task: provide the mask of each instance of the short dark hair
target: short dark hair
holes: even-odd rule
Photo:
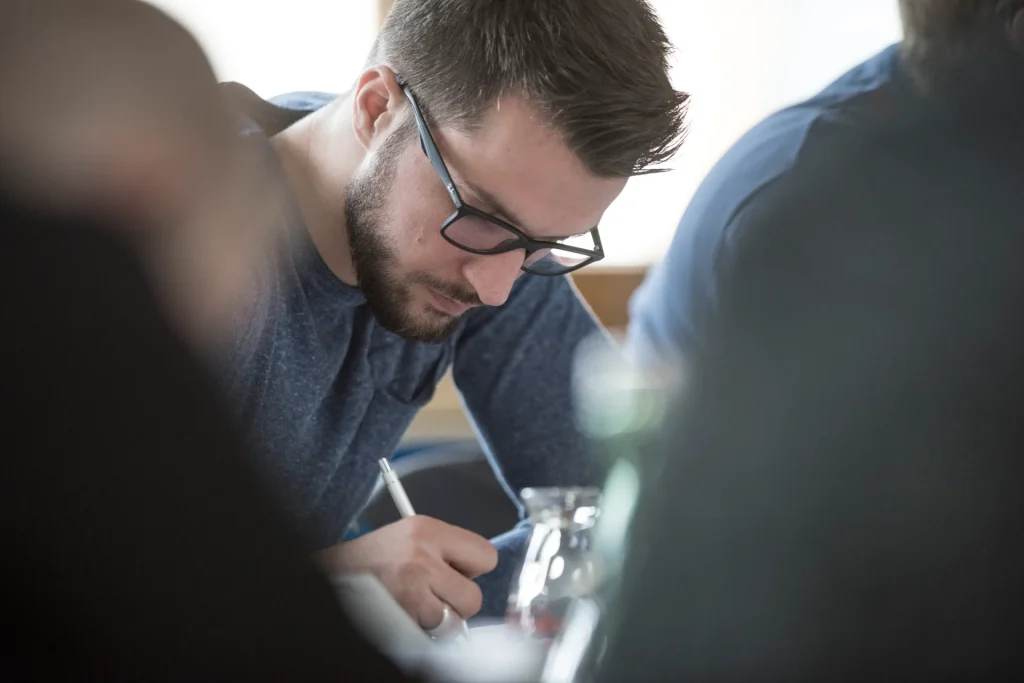
[[[957,73],[973,64],[994,63],[1006,56],[1011,46],[1008,28],[1015,14],[1024,8],[1024,0],[900,0],[900,11],[904,29],[903,56],[911,72],[922,85],[930,87],[940,84],[946,74]]]
[[[372,64],[387,64],[415,91],[429,121],[470,131],[499,97],[505,94],[521,95],[535,106],[592,174],[602,177],[624,177],[663,170],[650,168],[671,158],[683,142],[689,95],[673,88],[668,75],[668,60],[672,47],[651,5],[645,0],[396,0],[377,38],[370,59]]]

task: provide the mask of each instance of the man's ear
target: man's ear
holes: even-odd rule
[[[406,107],[404,94],[396,76],[390,68],[385,66],[375,66],[362,73],[355,88],[353,102],[353,131],[362,146],[368,150],[385,138],[396,128]]]

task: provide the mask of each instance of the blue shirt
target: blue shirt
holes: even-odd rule
[[[294,199],[280,219],[286,228],[277,270],[261,290],[257,311],[243,325],[227,369],[228,390],[261,457],[261,463],[294,519],[316,548],[337,544],[366,503],[379,476],[377,459],[391,455],[417,412],[431,399],[438,383],[449,368],[468,413],[500,480],[511,494],[529,486],[589,485],[601,482],[601,472],[575,424],[570,385],[573,352],[578,342],[600,329],[566,277],[521,276],[503,306],[472,309],[449,340],[435,344],[408,341],[380,326],[360,290],[341,282],[325,264],[313,244]],[[499,569],[479,580],[485,595],[482,616],[503,615],[510,581],[526,529],[494,539],[499,551]],[[276,99],[277,104],[300,110],[314,110],[332,99],[329,94],[301,93]],[[284,175],[265,133],[254,125],[248,130],[255,143],[264,145],[269,166],[284,184]]]
[[[785,195],[788,175],[828,140],[852,126],[871,125],[859,112],[865,106],[875,106],[871,96],[890,86],[900,69],[899,45],[894,45],[840,77],[816,96],[773,114],[744,135],[709,172],[686,209],[665,259],[654,267],[631,300],[627,347],[631,356],[642,364],[675,363],[703,350],[703,332],[715,311],[717,286],[728,270],[729,257],[746,225],[756,223],[759,216],[772,209],[774,199]]]

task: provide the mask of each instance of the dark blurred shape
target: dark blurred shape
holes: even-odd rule
[[[0,533],[6,551],[0,564],[3,671],[21,680],[341,680],[357,674],[373,680],[402,680],[400,674],[353,629],[326,580],[306,557],[245,454],[214,387],[183,340],[177,305],[166,289],[192,276],[179,257],[161,252],[194,244],[193,203],[225,189],[215,169],[229,169],[236,161],[210,67],[189,34],[150,6],[127,0],[6,2],[0,4],[0,92],[0,309],[5,313],[0,352],[8,368],[0,392],[5,413],[1,428]]]
[[[262,157],[235,132],[237,123],[219,90],[211,67],[194,38],[184,28],[150,5],[132,0],[5,0],[0,5],[0,154],[5,160],[0,179],[8,189],[41,205],[107,217],[129,237],[145,260],[160,298],[181,331],[203,352],[223,341],[232,316],[237,316],[258,277],[258,264],[276,216],[276,194],[269,189]]]
[[[902,46],[906,61],[915,80],[926,91],[936,92],[945,89],[962,90],[972,83],[985,87],[997,84],[997,79],[988,80],[988,66],[1004,57],[1008,46],[1007,38],[1024,43],[1024,0],[898,0],[904,36]]]
[[[108,196],[92,198],[85,193],[111,193],[110,181],[126,182],[141,193],[140,199],[152,199],[157,189],[146,185],[182,184],[164,172],[168,160],[155,156],[172,154],[164,146],[167,140],[189,143],[178,153],[213,166],[214,160],[225,159],[233,125],[217,93],[214,72],[197,42],[184,28],[150,5],[132,0],[5,0],[0,7],[0,82],[4,89],[4,106],[0,111],[0,151],[19,173],[7,175],[8,184],[51,201],[90,201],[98,207]],[[149,174],[140,178],[125,177],[124,168],[136,156],[148,155],[153,163]]]
[[[343,680],[346,674],[365,671],[375,679],[402,680],[398,674],[349,624],[325,579],[311,566],[250,467],[210,382],[165,321],[138,260],[106,227],[73,217],[41,215],[14,206],[0,201],[0,306],[6,315],[0,350],[8,366],[2,390],[4,467],[0,479],[0,527],[5,549],[0,575],[3,584],[4,668],[22,680],[139,680]]]
[[[1024,312],[1024,60],[1007,44],[962,71],[925,95],[905,82],[858,114],[866,117],[812,150],[772,209],[740,235],[729,277],[722,283],[720,311],[692,373],[637,514],[623,588],[600,678],[604,681],[878,681],[1019,679],[1024,671],[1024,616],[1021,490],[1024,486]]]

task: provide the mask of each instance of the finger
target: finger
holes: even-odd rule
[[[442,622],[436,627],[431,629],[427,629],[428,634],[436,638],[445,638],[452,634],[453,630],[459,627],[463,620],[455,613],[453,609],[446,605],[443,609],[443,615]]]
[[[441,538],[439,547],[442,559],[465,576],[473,578],[491,571],[497,566],[498,556],[497,550],[492,543],[482,536],[458,527],[446,524]]]
[[[432,574],[430,582],[431,589],[436,597],[453,608],[460,617],[467,620],[478,613],[481,609],[483,596],[481,590],[477,584],[449,566],[445,565],[436,569]]]
[[[414,609],[411,613],[421,628],[425,630],[431,630],[440,626],[443,620],[445,607],[441,599],[436,596],[432,591],[425,591],[417,600]]]

